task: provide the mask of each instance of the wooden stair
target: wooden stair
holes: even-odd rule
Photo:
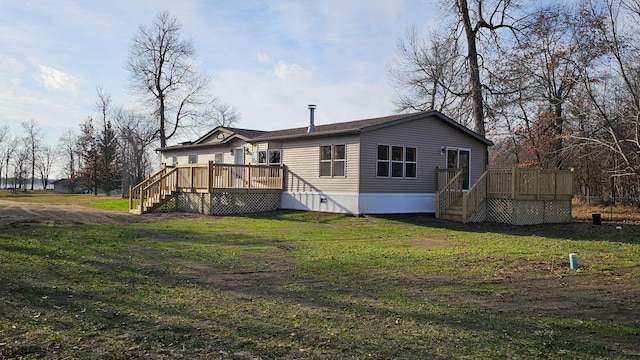
[[[462,199],[458,199],[452,204],[449,207],[441,216],[441,218],[446,220],[463,223],[463,210]]]
[[[145,203],[137,206],[129,210],[130,213],[137,214],[139,215],[145,213],[151,213],[156,209],[160,207],[170,200],[175,196],[175,192],[169,192],[171,193],[160,195],[162,196],[157,196],[153,198],[145,199]]]
[[[161,206],[174,197],[176,190],[176,168],[169,169],[164,166],[161,170],[152,175],[147,179],[130,189],[129,204],[129,213],[138,214],[149,213]]]

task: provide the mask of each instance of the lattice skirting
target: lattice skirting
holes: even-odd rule
[[[277,191],[265,191],[263,192],[228,192],[206,193],[178,193],[169,201],[155,211],[174,211],[198,213],[208,215],[227,215],[242,214],[262,212],[277,210],[280,206],[281,202],[281,193]]]
[[[486,209],[486,221],[492,222],[505,223],[516,225],[527,225],[547,223],[563,223],[572,221],[572,208],[571,201],[514,200],[506,199],[487,199],[485,203]]]

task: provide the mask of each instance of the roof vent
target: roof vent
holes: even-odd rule
[[[308,128],[308,133],[314,132],[316,129],[314,122],[314,112],[316,108],[316,105],[311,104],[307,106],[310,111],[310,122]]]

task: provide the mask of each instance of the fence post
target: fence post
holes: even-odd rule
[[[246,165],[247,167],[247,187],[250,191],[251,187],[251,165]]]

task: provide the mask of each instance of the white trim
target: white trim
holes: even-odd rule
[[[310,192],[288,192],[286,191],[282,193],[282,202],[281,207],[285,209],[327,212],[335,213],[358,214],[358,193],[332,193]]]
[[[388,214],[411,213],[435,213],[436,193],[360,193],[359,214]]]
[[[309,192],[288,192],[286,191],[282,193],[282,200],[281,207],[285,209],[339,213],[344,213],[357,215],[364,214],[387,214],[410,213],[435,213],[435,193],[337,193]]]

